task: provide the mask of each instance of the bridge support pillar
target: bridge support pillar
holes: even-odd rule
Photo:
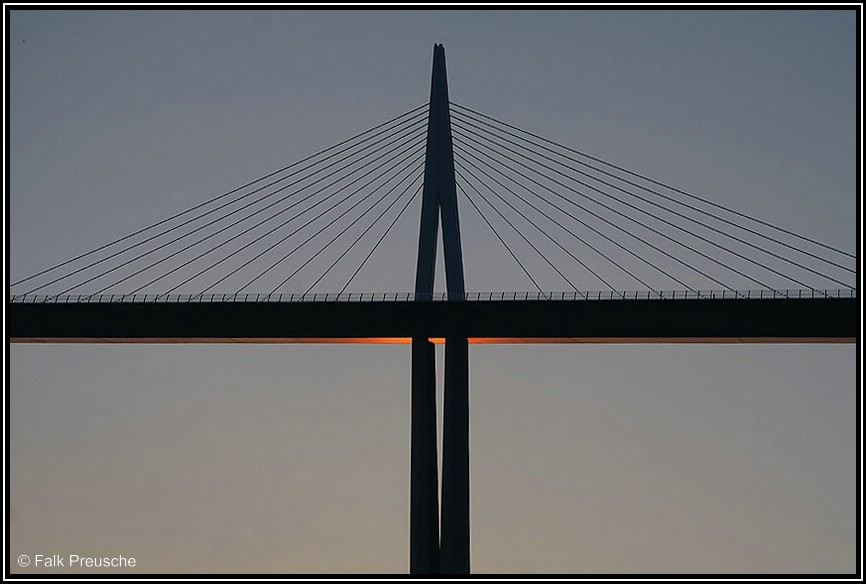
[[[425,338],[413,338],[412,347],[411,428],[410,547],[410,574],[437,574],[439,570],[439,521],[437,439],[435,384],[436,371],[435,362],[435,346]]]
[[[430,518],[430,510],[437,511],[436,432],[434,380],[435,355],[426,338],[413,340],[411,532],[410,570],[412,574],[445,572],[459,574],[469,574],[468,348],[466,337],[448,337],[445,346],[445,382],[441,544],[438,537],[438,517]],[[430,303],[432,307],[439,222],[441,216],[447,297],[448,302],[465,302],[465,293],[450,117],[444,47],[436,44],[434,49],[417,266],[414,301]],[[436,550],[428,547],[431,540]]]
[[[443,427],[442,510],[441,529],[440,574],[470,574],[469,541],[470,531],[469,510],[469,363],[468,342],[466,338],[447,337],[445,347],[445,381]]]

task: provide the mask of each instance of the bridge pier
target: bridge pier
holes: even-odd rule
[[[468,340],[459,336],[446,338],[443,440],[442,517],[439,524],[437,497],[439,487],[436,469],[435,356],[427,337],[413,338],[412,415],[412,459],[410,559],[410,574],[469,573]],[[444,49],[443,45],[434,45],[423,191],[415,290],[417,303],[427,311],[434,310],[433,298],[437,239],[441,215],[446,284],[448,303],[463,303],[465,299],[464,280]]]
[[[441,531],[440,574],[470,574],[469,546],[470,523],[469,518],[469,363],[468,339],[459,337],[447,337],[445,345],[445,379],[443,429],[442,510]]]
[[[435,363],[435,346],[425,338],[413,338],[412,347],[411,431],[410,544],[410,574],[437,574],[439,570],[439,522],[437,438],[435,387],[436,370]]]

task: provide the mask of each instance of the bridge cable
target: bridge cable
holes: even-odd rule
[[[690,290],[694,291],[690,286],[644,258],[579,218],[560,206],[538,194],[502,171],[483,161],[474,154],[464,149],[459,144],[455,144],[455,149],[472,157],[478,164],[487,167],[490,171],[500,175],[555,209],[588,229],[625,252],[676,283]],[[638,277],[613,260],[565,226],[503,184],[480,168],[476,167],[492,180],[522,200],[571,235],[595,251],[614,265],[654,292],[655,288]],[[637,238],[643,243],[643,239]]]
[[[328,170],[365,150],[344,156],[339,162],[335,162],[306,176],[297,179],[238,208],[221,215],[215,219],[133,258],[112,269],[102,272],[98,276],[69,288],[61,293],[65,293],[93,280],[114,271],[139,259],[171,245],[218,222],[252,206],[324,171]],[[30,290],[26,294],[37,291],[93,267],[187,224],[223,207],[280,182],[285,179],[280,179],[247,194],[240,198],[220,206],[161,233],[146,239],[96,261],[72,271]],[[371,148],[389,138],[383,138],[366,147],[368,151],[355,161],[348,162],[310,183],[253,212],[228,226],[226,230],[276,205],[333,176],[339,172],[359,163],[385,147]],[[360,169],[356,169],[345,175],[348,176]],[[420,135],[420,127],[413,131]],[[401,131],[394,134],[394,136],[401,134]]]
[[[641,284],[655,292],[653,287],[613,260],[594,246],[579,236],[531,202],[497,179],[482,168],[466,158],[465,162],[470,165],[477,171],[514,196],[598,254],[616,267],[630,276]],[[614,292],[615,290],[608,282],[576,256],[567,248],[563,246],[554,238],[543,232],[554,243],[583,267]],[[475,159],[472,154],[466,151],[460,145],[455,145],[455,152],[465,153]],[[466,172],[472,173],[459,162],[455,160]],[[502,200],[506,200],[500,195],[491,189],[490,190]],[[577,218],[571,217],[585,226],[589,227]],[[555,205],[552,205],[569,216],[569,214]],[[537,197],[545,200],[537,194],[531,193]],[[524,185],[523,189],[531,192]],[[476,158],[479,164],[484,164]],[[490,169],[495,173],[495,169]],[[667,275],[663,270],[663,275]]]
[[[282,286],[345,233],[376,206],[383,201],[403,183],[423,167],[422,154],[413,160],[418,163],[367,209],[347,226],[339,231],[337,235],[333,238],[277,286],[271,291],[272,295]],[[369,197],[376,193],[375,189],[335,218],[319,231],[308,238],[261,273],[241,287],[241,291],[288,258],[314,238],[321,234],[328,228]],[[381,185],[381,189],[400,174],[399,173],[405,171],[408,166],[404,166],[401,170]],[[275,245],[277,245],[289,238],[286,237]],[[410,188],[416,177],[406,189]]]
[[[525,149],[540,157],[558,164],[616,190],[696,224],[745,245],[819,276],[844,286],[849,285],[826,274],[812,269],[798,262],[784,257],[762,247],[737,237],[698,220],[661,205],[653,201],[598,178],[564,164],[545,155],[541,154],[505,138],[497,136],[497,138]],[[537,161],[533,161],[541,167],[556,173],[578,183],[622,204],[639,211],[707,243],[796,283],[805,286],[806,284],[774,270],[760,262],[737,253],[722,245],[709,240],[693,232],[666,220],[651,212],[626,202],[588,184]],[[462,126],[460,122],[456,122],[455,126],[476,136],[483,138],[489,142],[530,160],[531,158],[502,145],[487,137],[479,134]],[[854,271],[829,261],[827,262],[847,271]]]
[[[651,217],[660,222],[675,228],[693,237],[758,266],[768,271],[807,288],[814,288],[809,285],[753,259],[738,253],[722,245],[707,239],[693,232],[630,203],[621,200],[587,183],[564,174],[542,163],[535,161],[523,154],[491,140],[487,139],[490,143],[500,147],[507,151],[527,159],[546,169],[556,173],[606,197],[611,198],[619,203]],[[614,213],[627,219],[681,246],[686,248],[703,257],[767,288],[771,287],[734,268],[683,243],[679,240],[662,233],[639,220],[632,217],[580,191],[566,185],[523,163],[522,166]],[[845,284],[829,276],[818,274],[844,286]],[[519,164],[519,162],[508,156],[500,153],[506,159]],[[488,149],[493,150],[492,146],[484,145]],[[458,124],[453,127],[460,128]]]
[[[455,169],[455,174],[475,191],[523,240],[576,292],[579,290],[564,273],[551,262],[541,250],[527,238],[523,232],[516,228],[512,222],[494,205],[487,199],[476,185],[467,179]],[[497,196],[529,223],[544,235],[548,236],[537,224],[514,207],[497,194]],[[470,175],[477,180],[479,180],[469,172]],[[490,192],[496,194],[495,192],[488,188]]]
[[[543,293],[540,287],[524,265],[511,249],[495,228],[476,204],[469,196],[460,183],[457,183],[456,186],[476,211],[498,239],[503,245],[512,257],[518,264],[526,275],[532,282],[538,291]]]
[[[369,167],[372,163],[385,157],[394,152],[399,146],[387,151],[306,196],[240,232],[231,238],[215,246],[189,261],[167,272],[139,287],[135,292],[175,272],[243,235],[281,215],[291,209],[323,192],[354,174]],[[170,259],[191,248],[212,238],[214,233],[203,237],[175,252],[150,264],[139,270],[104,287],[95,293],[100,293]],[[216,220],[194,230],[187,234],[142,254],[74,286],[61,294],[101,277],[180,240],[187,236],[213,224]],[[285,196],[281,199],[270,204],[232,223],[222,230],[225,231],[293,196],[302,192],[325,178],[329,178],[334,172]],[[314,208],[340,192],[339,190],[322,200],[304,209],[287,221],[294,219]],[[410,138],[416,142],[409,142],[409,146],[397,155],[401,155],[422,142],[423,138],[421,134]],[[359,181],[390,161],[386,160],[371,170],[345,185],[344,188]],[[345,170],[346,166],[338,170]],[[264,235],[272,233],[275,229]],[[405,141],[400,146],[406,145]]]
[[[330,265],[308,288],[304,294],[308,294],[329,273],[387,213],[387,212],[407,194],[415,183],[423,176],[423,173],[419,173],[403,190],[362,232]],[[336,237],[338,237],[347,231],[351,224]],[[326,247],[334,242],[335,238],[324,247]],[[415,197],[409,197],[409,203]],[[284,285],[285,281],[279,285]],[[420,171],[421,166],[417,167]]]
[[[208,287],[205,291],[224,280],[275,248],[306,227],[325,215],[351,197],[365,189],[372,184],[386,176],[390,169],[383,172],[356,189],[345,198],[330,207],[316,218],[296,229],[254,256],[220,280]],[[342,217],[376,192],[374,187],[373,191],[352,205],[321,229],[279,260],[268,267],[243,285],[240,290],[246,288],[270,271],[309,242]],[[420,141],[417,149],[410,154],[417,155],[413,158],[405,157],[402,162],[409,162],[399,168],[397,172],[386,180],[381,186],[384,186],[396,178],[420,158],[422,150]],[[407,176],[398,181],[398,185],[404,181],[416,169],[411,169]]]
[[[12,283],[9,287],[16,286],[84,258],[160,226],[210,204],[239,192],[247,188],[324,154],[405,117],[412,119],[427,112],[415,113],[422,109],[426,108],[429,104],[422,104],[398,116],[344,140],[327,148],[305,157],[291,164],[253,180],[211,199],[195,205],[172,216],[135,231],[101,246],[69,259],[37,273]],[[391,128],[372,135],[354,145],[335,153],[274,182],[262,188],[269,186],[290,177],[303,170],[339,154],[379,135]],[[194,220],[240,200],[258,191],[258,190],[233,200],[193,219]],[[189,222],[163,232],[153,237],[159,237]],[[398,126],[409,121],[404,119]]]
[[[170,293],[181,286],[206,273],[215,267],[221,264],[241,251],[254,244],[273,233],[304,213],[342,192],[342,190],[368,176],[373,172],[380,169],[391,161],[386,160],[378,165],[374,168],[337,191],[318,202],[259,237],[205,268],[168,290],[166,293]],[[304,223],[275,244],[272,245],[262,252],[254,256],[253,260],[257,259],[293,235],[297,233],[313,223],[361,191],[387,174],[386,170],[356,189],[321,213]],[[423,139],[412,145],[417,149],[411,153],[414,154],[420,152],[420,147],[423,143]],[[189,262],[195,261],[204,253]],[[400,155],[406,153],[405,149]],[[209,286],[205,291],[213,287]],[[243,267],[250,262],[246,262]]]
[[[133,291],[133,293],[157,281],[202,257],[273,219],[335,185],[356,173],[368,167],[374,162],[393,152],[396,148],[392,149],[378,156],[329,183],[274,214],[269,216],[230,239],[218,245],[190,261],[164,274]],[[135,257],[109,270],[103,272],[66,290],[62,294],[109,273],[176,242],[220,220],[216,219],[176,239]],[[214,233],[203,237],[164,258],[158,260],[130,275],[114,282],[95,293],[100,293],[182,253],[212,238]],[[344,170],[355,163],[351,163],[317,180],[246,216],[232,223],[222,230],[227,230],[291,197],[328,178],[340,170]],[[303,214],[319,205],[323,200],[301,211],[301,212],[293,218]],[[373,171],[371,171],[347,184],[353,184]],[[380,148],[369,153],[365,158],[380,150]],[[330,198],[336,194],[336,192],[325,199]],[[420,134],[415,138],[421,138]]]
[[[423,183],[422,183],[396,216],[389,225],[388,227],[361,263],[355,270],[347,282],[340,290],[339,294],[343,294],[348,287],[370,258],[375,252],[391,230],[406,210],[422,191]]]
[[[605,218],[566,197],[517,170],[510,169],[516,174],[558,197],[627,235],[662,254],[689,269],[722,286],[729,290],[734,291],[734,289],[715,278],[661,249],[651,243]],[[505,166],[505,164],[498,161],[486,153],[476,150],[475,152],[491,159],[501,165]],[[696,293],[695,289],[681,281],[675,280],[680,284],[692,291]],[[471,145],[469,145],[460,138],[456,136],[456,141],[471,148]],[[513,178],[509,176],[502,174],[519,185],[520,183]],[[546,202],[551,203],[546,199],[542,199]]]
[[[620,211],[594,199],[582,192],[559,181],[543,174],[539,171],[504,154],[497,152],[498,155],[518,165],[539,175],[563,188],[591,201],[600,206],[666,239],[699,255],[766,288],[771,289],[771,287],[755,278],[727,265],[712,257],[678,240],[671,237]],[[557,193],[518,171],[512,170],[517,174],[548,190],[573,205],[578,206],[587,212],[587,209],[578,205],[569,199]],[[722,282],[668,254],[667,255],[673,259],[732,291],[733,289]],[[470,137],[465,136],[470,140],[488,149],[493,150],[490,146],[481,144]],[[784,277],[796,281],[789,277]],[[649,245],[645,240],[645,244]]]
[[[489,187],[489,191],[495,195],[504,203],[510,207],[538,231],[594,276],[612,291],[616,291],[608,282],[571,252],[568,248],[564,246],[542,229],[533,221],[509,202],[501,195]],[[522,201],[537,212],[546,217],[570,233],[570,231],[533,204],[474,164],[469,159],[466,163],[507,191]],[[460,170],[466,173],[477,181],[483,183],[481,179],[461,162],[455,158],[454,162]],[[611,262],[616,266],[636,279],[645,286],[650,287],[647,283],[634,276],[627,270],[615,262]],[[577,291],[575,287],[568,278],[562,277]],[[580,237],[576,236],[581,242],[586,243]],[[459,150],[455,146],[455,151]]]
[[[533,191],[499,169],[482,160],[459,144],[455,144],[455,150],[465,154],[475,160],[481,166],[476,166],[467,157],[466,161],[491,180],[518,198],[585,245],[618,268],[654,292],[654,287],[644,281],[575,233],[567,227],[485,171],[482,166],[510,181],[527,192],[606,240],[676,283],[691,289],[688,285],[678,279],[629,249],[561,207]]]
[[[535,138],[544,142],[615,169],[625,173],[699,201],[711,206],[785,234],[802,240],[853,259],[857,259],[855,255],[761,220],[688,192],[666,184],[646,176],[572,148],[560,144],[487,115],[470,108],[451,102],[451,105]],[[806,252],[790,246],[769,236],[755,232],[751,233],[804,253]],[[605,172],[579,160],[571,158],[551,150],[561,156],[579,164],[590,167],[600,172]],[[748,229],[738,224],[729,223],[747,231]],[[700,212],[708,215],[708,212],[695,208]],[[712,215],[721,221],[726,221],[719,217]],[[651,191],[660,196],[664,197],[665,195]],[[646,187],[640,187],[646,190],[651,190]]]

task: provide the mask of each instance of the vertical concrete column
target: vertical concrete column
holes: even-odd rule
[[[436,240],[441,216],[448,302],[462,302],[465,298],[462,256],[444,46],[437,44],[434,48],[418,253],[415,293],[416,302],[431,302],[435,273]],[[441,541],[436,540],[436,569],[446,567],[449,572],[467,574],[469,569],[468,478],[468,346],[466,338],[455,337],[446,341],[444,430]],[[428,362],[422,355],[429,351],[429,369],[435,371],[435,354],[426,338],[413,340],[411,535],[410,573],[434,573],[426,568],[433,554],[428,548],[432,531],[428,524],[429,509],[435,508],[435,498],[438,488],[435,461],[435,375],[421,372]],[[432,436],[432,447],[427,444],[428,436]],[[424,387],[425,379],[430,379],[429,388]],[[432,473],[429,466],[432,451]]]
[[[437,574],[439,569],[439,521],[437,439],[435,391],[435,346],[425,338],[412,338],[411,432],[410,538],[410,574]]]
[[[440,574],[470,574],[469,467],[469,365],[468,342],[466,338],[447,337],[445,349],[445,382],[443,434],[442,507],[440,558]]]

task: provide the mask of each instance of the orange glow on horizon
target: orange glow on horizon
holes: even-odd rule
[[[106,338],[84,337],[9,337],[8,342],[15,344],[169,344],[222,344],[226,343],[269,344],[411,344],[412,337],[357,337],[335,338],[310,337],[248,338],[232,338],[154,337],[126,337]],[[469,337],[467,341],[471,344],[568,344],[572,343],[603,344],[674,344],[693,343],[726,344],[750,343],[757,344],[851,344],[856,342],[856,337],[608,337],[558,337],[554,338],[532,337]],[[428,337],[429,342],[439,345],[446,343],[444,337]]]

